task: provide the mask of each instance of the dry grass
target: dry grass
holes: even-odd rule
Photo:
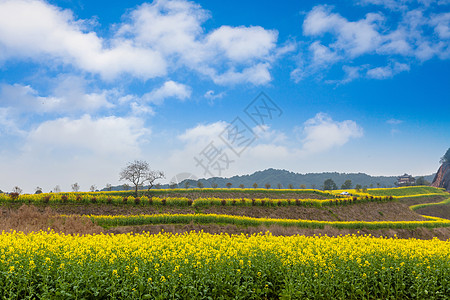
[[[85,217],[75,216],[62,217],[53,212],[51,208],[47,207],[44,211],[39,211],[39,209],[34,206],[23,205],[18,209],[0,209],[0,231],[10,231],[14,230],[26,233],[32,232],[52,230],[56,232],[62,232],[68,234],[90,234],[102,232],[103,228],[94,224],[91,220]]]

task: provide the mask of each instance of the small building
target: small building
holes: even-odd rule
[[[398,177],[397,180],[397,186],[407,186],[414,185],[415,183],[415,178],[412,176],[405,173],[405,174]]]

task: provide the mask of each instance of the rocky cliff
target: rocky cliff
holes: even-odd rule
[[[441,165],[431,185],[435,187],[444,188],[448,191],[450,191],[450,162],[446,162]]]

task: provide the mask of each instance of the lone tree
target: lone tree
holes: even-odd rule
[[[73,192],[78,192],[80,188],[80,187],[78,183],[75,183],[71,185]]]
[[[148,191],[153,187],[154,181],[161,178],[165,178],[164,172],[160,171],[154,171],[150,169],[149,165],[146,161],[136,160],[134,162],[130,162],[120,173],[120,181],[125,180],[129,181],[134,184],[135,188],[135,196],[138,197],[138,187],[143,185],[147,181],[149,184]]]
[[[444,155],[440,160],[441,165],[442,164],[446,163],[450,163],[450,148],[449,148]]]
[[[22,193],[22,189],[20,187],[16,186],[13,188],[13,193],[20,194]]]

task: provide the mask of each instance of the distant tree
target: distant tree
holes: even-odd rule
[[[145,177],[145,181],[148,182],[148,191],[153,187],[156,180],[160,179],[165,178],[165,176],[164,172],[160,171],[156,171],[150,170],[146,173]]]
[[[35,192],[35,194],[41,194],[42,192],[42,188],[40,187],[36,187]]]
[[[185,188],[188,189],[190,185],[189,179],[188,181],[187,179],[184,183]]]
[[[346,190],[347,190],[352,188],[352,181],[349,179],[347,179],[341,187],[341,189]]]
[[[311,188],[314,189],[316,188],[316,184],[311,184]]]
[[[282,188],[282,184],[280,183],[278,183],[277,186],[278,189],[281,189]]]
[[[152,188],[155,180],[161,178],[166,177],[162,171],[155,171],[151,170],[149,164],[145,161],[140,160],[136,160],[129,163],[120,173],[120,181],[124,180],[129,181],[135,186],[135,196],[138,197],[138,187],[143,185],[147,181],[149,184],[148,191]]]
[[[372,184],[370,184],[369,187],[372,188],[375,186]]]
[[[173,182],[172,181],[169,185],[170,190],[171,189],[175,189],[177,187],[177,183]]]
[[[252,186],[254,186],[252,187],[256,189],[258,186],[259,185],[255,182]]]
[[[204,184],[200,181],[197,182],[197,187],[201,189],[204,187]]]
[[[240,183],[239,188],[243,189],[245,187],[244,184],[241,184]]]
[[[337,188],[337,186],[335,182],[331,179],[326,179],[324,182],[323,186],[324,190],[336,190]]]
[[[350,180],[346,180],[342,186],[341,185],[341,189],[351,189],[352,187],[352,181]]]
[[[96,185],[91,185],[90,188],[90,192],[95,192],[96,188],[97,189]]]
[[[420,178],[419,176],[416,180],[416,185],[420,186],[424,186],[431,185],[429,184],[431,183],[426,180],[425,179],[422,175]]]
[[[16,186],[13,188],[13,193],[21,194],[22,193],[22,189],[20,187]]]
[[[157,189],[161,189],[161,185],[162,184],[158,183],[156,184],[155,185],[156,190]]]
[[[80,187],[78,183],[75,183],[71,185],[72,191],[74,192],[78,192],[80,189]]]
[[[125,183],[125,184],[122,185],[122,188],[126,191],[127,191],[131,188],[130,187],[129,185]]]
[[[289,189],[293,189],[295,187],[291,184],[289,184],[288,187]]]
[[[53,190],[55,193],[60,193],[61,191],[61,189],[59,185],[56,185]]]
[[[217,188],[218,186],[218,184],[214,182],[214,183],[211,184],[212,188]]]
[[[111,191],[112,189],[112,185],[108,183],[107,183],[105,188],[106,188],[107,191]]]
[[[266,189],[268,189],[272,186],[268,183],[266,183],[265,186]]]
[[[355,188],[356,192],[359,192],[362,188],[363,187],[359,184],[356,184]]]
[[[440,160],[440,162],[441,164],[446,163],[450,163],[450,148],[449,148],[444,155]]]
[[[300,189],[306,189],[306,185],[305,184],[301,184],[300,187]],[[316,187],[314,186],[316,185],[311,185],[312,188]]]
[[[377,188],[379,188],[381,187],[381,184],[378,182],[377,184],[376,182]]]
[[[367,193],[368,189],[367,186],[364,186],[362,189],[363,194],[364,193]]]
[[[226,185],[227,188],[231,188],[232,184],[231,182],[228,182]]]

